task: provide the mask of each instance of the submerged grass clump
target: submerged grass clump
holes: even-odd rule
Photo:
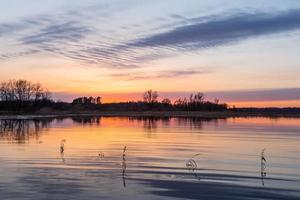
[[[200,176],[197,172],[196,174],[196,170],[198,170],[198,166],[195,160],[195,156],[196,157],[202,154],[199,153],[194,155],[189,159],[187,160],[186,165],[187,169],[193,174],[193,176],[199,180],[202,178]]]

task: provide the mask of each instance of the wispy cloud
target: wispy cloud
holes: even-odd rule
[[[33,49],[29,49],[27,50],[18,52],[5,54],[0,54],[0,60],[4,60],[12,58],[25,56],[37,53],[40,51],[38,50]]]
[[[178,70],[166,71],[162,71],[146,73],[147,74],[143,73],[117,73],[111,74],[111,78],[112,77],[116,79],[129,80],[133,81],[136,80],[158,79],[164,78],[173,78],[185,76],[189,76],[203,74],[209,73],[209,71],[204,71],[192,69],[190,70]]]
[[[91,30],[90,28],[81,24],[74,22],[65,22],[67,23],[56,24],[52,25],[52,24],[47,26],[47,27],[40,29],[37,33],[21,38],[22,44],[28,44],[26,45],[35,44],[43,45],[46,44],[50,44],[54,42],[57,44],[60,42],[76,42],[80,40],[86,36]]]

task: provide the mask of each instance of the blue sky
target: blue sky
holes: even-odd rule
[[[55,93],[60,94],[59,98],[86,93],[95,94],[129,94],[136,93],[152,88],[162,92],[178,94],[187,92],[202,91],[225,100],[224,92],[244,93],[258,91],[256,97],[250,101],[289,100],[287,91],[299,91],[300,85],[299,49],[300,39],[300,1],[261,0],[257,1],[212,1],[187,1],[171,0],[161,1],[115,0],[99,1],[93,0],[81,1],[77,0],[69,1],[32,0],[28,1],[12,0],[0,2],[0,39],[1,45],[0,54],[1,80],[23,78],[40,82]],[[261,95],[261,91],[277,91],[275,95]],[[228,101],[246,101],[245,98],[232,98]],[[297,100],[292,92],[288,92],[293,102]]]

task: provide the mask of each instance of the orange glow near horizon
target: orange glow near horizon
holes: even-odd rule
[[[233,105],[238,108],[241,107],[257,107],[261,108],[266,107],[300,107],[300,101],[298,100],[289,100],[287,101],[253,101],[229,102],[224,102],[226,103],[230,106],[228,107],[232,107]],[[103,103],[113,103],[118,102],[137,101],[142,100],[142,95],[139,97],[135,95],[133,96],[127,95],[129,96],[123,95],[125,96],[110,96],[108,95],[104,100],[103,98]],[[171,99],[173,103],[177,99]],[[160,100],[163,99],[162,97]],[[223,103],[223,101],[220,102]]]
[[[102,98],[102,103],[112,103],[123,102],[138,101],[142,101],[143,99],[143,92],[141,91],[142,92],[128,93],[101,93],[103,92],[95,93],[96,92],[90,93],[84,93],[79,95],[79,94],[72,93],[71,92],[69,97],[65,98],[65,101],[70,102],[71,102],[73,98],[81,96],[101,96]],[[220,99],[220,103],[224,103],[228,104],[229,108],[234,106],[238,108],[241,107],[257,107],[261,108],[266,107],[300,107],[300,100],[297,100],[271,101],[228,101]],[[182,98],[188,98],[188,96],[186,95],[176,95],[179,97],[176,97],[171,95],[167,95],[161,94],[158,98],[159,102],[165,98],[169,98],[173,104],[177,99]],[[213,99],[212,99],[208,99],[206,100],[213,101]]]
[[[257,107],[261,108],[266,107],[300,107],[300,100],[296,100],[276,101],[242,101],[238,102],[230,101],[226,102],[221,100],[220,98],[220,103],[227,103],[231,108],[234,104],[235,107]],[[103,95],[103,103],[113,103],[118,102],[137,101],[142,100],[142,95],[127,95],[129,94],[120,95],[114,94],[116,95],[112,95],[106,94],[108,95]],[[177,98],[175,98],[170,98],[173,104],[176,99]],[[159,100],[163,100],[163,97],[160,97]]]

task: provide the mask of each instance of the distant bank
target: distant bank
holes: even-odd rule
[[[259,112],[231,111],[228,110],[220,112],[214,111],[193,111],[189,112],[185,111],[140,111],[136,112],[130,111],[131,112],[102,111],[104,112],[99,111],[91,112],[93,111],[85,112],[70,113],[68,112],[58,112],[26,113],[21,114],[19,113],[0,113],[0,119],[25,119],[46,118],[72,117],[76,116],[81,117],[79,116],[86,117],[92,116],[115,117],[158,117],[156,118],[165,117],[174,117],[201,118],[205,119],[214,118],[219,118],[242,117],[270,117],[274,118],[283,117],[297,118],[300,117],[300,112]]]
[[[79,97],[74,99],[71,103],[51,100],[51,92],[44,88],[38,83],[33,83],[26,80],[8,80],[0,83],[0,118],[12,118],[47,117],[82,116],[115,116],[138,117],[187,117],[210,118],[245,117],[255,117],[259,116],[266,117],[300,117],[300,108],[240,108],[230,107],[225,103],[221,103],[219,99],[209,100],[205,99],[205,95],[201,92],[191,93],[189,97],[182,97],[172,102],[169,98],[164,98],[158,99],[159,95],[157,91],[151,89],[145,91],[141,96],[143,100],[135,101],[108,103],[102,103],[102,96]]]

